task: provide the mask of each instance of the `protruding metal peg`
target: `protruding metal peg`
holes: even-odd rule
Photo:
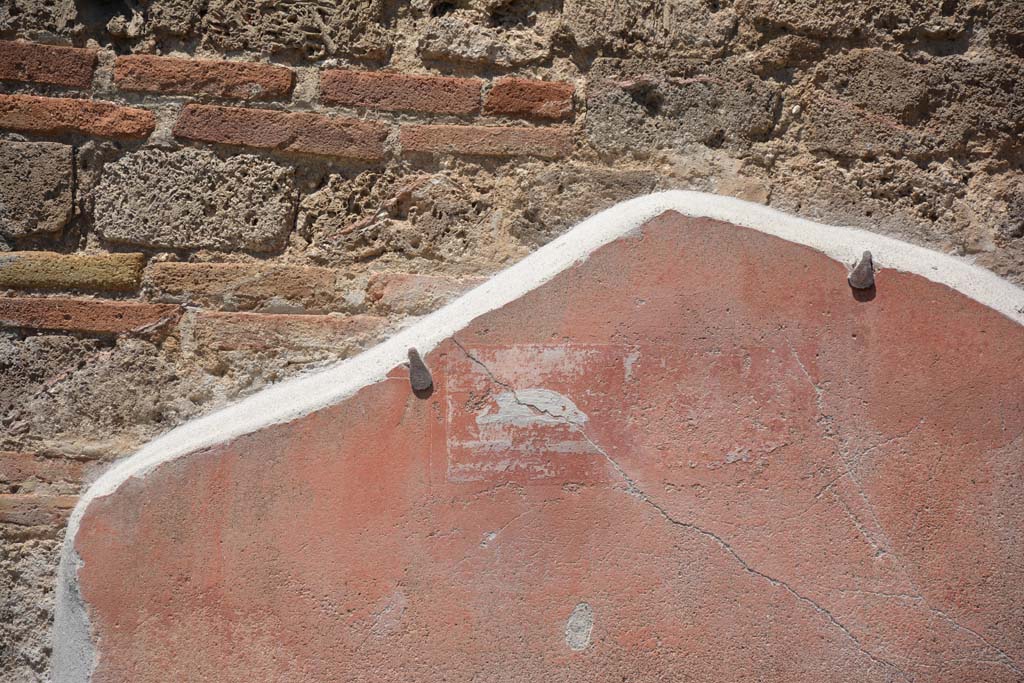
[[[408,348],[408,359],[410,383],[414,392],[424,392],[430,389],[433,385],[431,373],[415,348]]]
[[[870,289],[875,285],[874,276],[874,271],[872,255],[870,251],[864,251],[860,260],[854,267],[848,278],[848,283],[853,289],[860,290],[865,290]]]

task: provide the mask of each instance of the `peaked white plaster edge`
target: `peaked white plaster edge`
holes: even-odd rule
[[[94,499],[111,494],[129,478],[144,476],[161,463],[275,424],[287,422],[329,406],[386,377],[387,373],[405,360],[408,347],[416,347],[423,355],[482,315],[514,301],[590,255],[594,250],[628,233],[669,209],[687,216],[719,219],[807,246],[845,264],[853,264],[866,249],[872,252],[876,267],[910,272],[950,287],[1024,325],[1024,291],[988,271],[955,257],[855,228],[831,226],[795,217],[765,206],[733,198],[692,191],[668,191],[627,200],[580,223],[565,234],[434,313],[365,352],[330,367],[277,384],[222,409],[179,426],[112,466],[82,496],[69,519],[58,578],[52,665],[54,683],[86,683],[95,665],[87,611],[77,591],[77,573],[80,561],[74,550],[74,541],[82,515]]]

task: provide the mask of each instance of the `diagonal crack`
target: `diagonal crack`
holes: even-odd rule
[[[767,581],[772,585],[783,589],[797,600],[810,606],[852,641],[860,652],[876,663],[893,670],[905,677],[908,675],[893,663],[876,655],[865,648],[857,637],[825,607],[815,600],[800,593],[787,582],[765,573],[753,567],[724,539],[715,533],[695,524],[676,519],[658,502],[650,498],[613,458],[581,429],[573,425],[574,429],[582,435],[594,449],[600,452],[626,483],[628,492],[656,510],[660,516],[672,525],[689,530],[710,539],[740,564],[744,571]]]
[[[824,390],[816,383],[797,353],[795,348],[788,336],[782,333],[793,357],[815,393],[820,422],[825,438],[833,442],[843,471],[841,475],[827,484],[817,495],[821,495],[843,477],[852,482],[888,548],[893,546],[863,488],[862,484],[849,467],[849,455],[833,428],[833,416],[826,412],[824,400]],[[1013,657],[973,629],[962,624],[941,610],[931,605],[917,584],[903,559],[895,553],[890,553],[921,602],[928,611],[944,620],[956,629],[969,633],[979,640],[986,646],[998,654],[1002,664],[1018,675],[1024,675],[1024,671]],[[921,427],[925,420],[923,416],[910,430],[870,447],[861,453],[861,457],[871,451],[899,439],[908,437]],[[848,506],[840,503],[857,528],[873,547],[879,548],[852,515]],[[832,491],[838,501],[838,495]]]
[[[692,523],[676,519],[660,504],[645,493],[639,485],[611,455],[599,445],[578,425],[559,416],[551,416],[563,421],[574,431],[578,432],[597,452],[601,454],[626,484],[626,492],[640,500],[655,510],[662,518],[673,526],[691,531],[711,540],[736,561],[745,572],[767,581],[772,585],[783,589],[800,602],[808,605],[851,640],[860,652],[876,663],[909,678],[899,667],[867,650],[856,636],[825,607],[815,600],[802,594],[785,581],[765,573],[753,567],[724,539],[713,532]],[[490,379],[513,394],[520,403],[514,387],[508,383],[498,379],[486,364],[472,354],[453,336],[452,341],[471,361],[481,367]]]

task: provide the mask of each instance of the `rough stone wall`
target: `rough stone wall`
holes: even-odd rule
[[[6,0],[0,8],[0,328],[0,679],[31,682],[47,678],[51,589],[61,526],[82,486],[109,462],[163,431],[275,380],[355,352],[546,242],[575,222],[622,199],[659,189],[691,188],[739,196],[828,222],[852,224],[964,255],[1018,283],[1024,283],[1024,5],[1014,0],[474,0]]]

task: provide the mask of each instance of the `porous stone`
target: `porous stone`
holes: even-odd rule
[[[357,0],[350,2],[334,2],[323,0],[294,0],[284,3],[274,0],[211,0],[203,20],[203,33],[209,45],[221,50],[245,50],[270,53],[290,53],[309,59],[346,55],[381,59],[388,53],[387,33],[382,24],[385,17],[385,2],[381,0]]]
[[[971,4],[955,2],[923,3],[912,0],[840,0],[824,3],[813,0],[738,0],[735,5],[736,12],[746,22],[763,31],[771,33],[789,32],[819,37],[867,40],[883,40],[887,35],[907,39],[915,38],[952,39],[964,34],[972,18]]]
[[[358,265],[375,262],[418,262],[438,270],[455,271],[492,268],[499,237],[494,229],[489,192],[494,186],[492,178],[481,172],[471,179],[447,174],[416,174],[409,176],[396,176],[389,173],[365,172],[351,179],[333,174],[323,187],[303,198],[299,207],[298,232],[310,245],[309,254],[315,261],[335,265]]]
[[[552,167],[533,167],[530,173],[523,174],[512,206],[517,209],[510,221],[511,234],[524,243],[532,246],[545,244],[580,221],[623,200],[649,193],[656,188],[657,174],[649,170],[626,170],[575,163]]]
[[[82,339],[60,334],[39,334],[23,337],[0,331],[0,448],[11,449],[29,445],[36,451],[53,450],[109,460],[135,449],[141,442],[193,414],[216,394],[206,392],[203,377],[196,372],[181,372],[167,352],[174,344],[155,338]]]
[[[564,0],[564,23],[575,44],[584,50],[606,55],[677,52],[681,49],[717,47],[727,42],[735,32],[737,16],[727,3],[710,3],[702,0]]]
[[[441,17],[426,26],[419,38],[418,53],[424,60],[483,65],[493,65],[504,68],[517,67],[540,63],[549,58],[552,50],[549,41],[532,31],[526,30],[511,30],[505,31],[452,17]]]
[[[620,66],[606,61],[597,68],[598,75],[588,88],[587,136],[592,144],[604,157],[632,153],[643,156],[658,150],[671,148],[694,142],[710,147],[745,147],[768,138],[774,128],[781,105],[781,87],[772,81],[763,79],[748,71],[728,65],[693,66],[687,65],[659,73],[643,73],[638,64]]]
[[[145,149],[128,155],[116,162],[107,165],[95,194],[96,227],[105,241],[157,248],[272,251],[281,247],[289,231],[294,201],[293,171],[270,161],[247,155],[240,155],[221,160],[213,152],[191,149],[170,152],[158,149]]]
[[[38,534],[27,534],[11,525],[0,525],[3,547],[0,557],[0,595],[5,596],[0,602],[0,658],[3,662],[4,676],[11,681],[46,681],[51,649],[51,625],[54,605],[53,590],[64,531],[51,529],[41,539]]]
[[[70,145],[48,142],[28,142],[0,141],[0,236],[16,238],[39,233],[51,233],[60,231],[72,217],[72,178],[73,150]]]
[[[929,89],[935,85],[932,70],[891,51],[873,48],[851,50],[822,61],[815,70],[814,81],[820,86],[849,103],[874,114],[886,117],[903,124],[911,124],[923,118],[926,114],[929,103]]]
[[[59,34],[65,34],[74,28],[78,14],[75,0],[7,0],[0,4],[0,30],[10,32],[31,32],[35,31]]]

